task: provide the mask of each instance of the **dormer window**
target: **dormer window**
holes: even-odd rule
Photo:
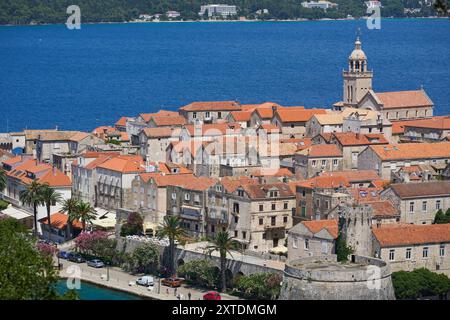
[[[216,191],[218,192],[222,192],[222,186],[221,185],[217,185],[216,187]]]
[[[238,191],[237,189],[237,192],[238,196],[243,197],[244,195],[244,191],[239,189]]]
[[[274,198],[278,197],[278,191],[274,190],[270,191],[269,192],[269,197]]]

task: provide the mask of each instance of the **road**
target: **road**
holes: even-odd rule
[[[209,290],[194,288],[184,285],[176,289],[170,288],[163,285],[159,286],[159,277],[154,277],[155,283],[152,290],[142,286],[134,285],[129,286],[131,281],[133,284],[140,275],[131,275],[118,268],[109,268],[109,280],[106,280],[107,274],[107,268],[96,268],[90,267],[85,263],[81,263],[79,264],[60,259],[60,263],[62,264],[62,269],[60,272],[60,276],[64,278],[71,277],[78,275],[81,280],[85,280],[108,287],[115,289],[120,290],[154,299],[163,300],[177,300],[177,295],[180,294],[180,300],[188,300],[188,293],[191,292],[191,300],[202,300],[203,295]],[[222,300],[239,300],[240,298],[221,293]],[[75,268],[72,266],[78,267],[81,269],[74,269]],[[77,274],[73,271],[77,270]]]

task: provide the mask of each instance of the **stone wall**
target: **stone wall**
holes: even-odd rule
[[[354,263],[342,265],[332,261],[331,257],[327,255],[327,260],[315,257],[315,261],[300,259],[289,264],[286,264],[281,292],[280,296],[280,300],[394,300],[395,298],[390,269],[388,265],[381,260],[359,256],[353,256]],[[372,271],[376,269],[378,273]]]

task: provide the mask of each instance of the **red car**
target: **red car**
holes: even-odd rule
[[[218,292],[212,291],[210,292],[209,292],[204,295],[203,296],[203,300],[221,300],[221,296]]]

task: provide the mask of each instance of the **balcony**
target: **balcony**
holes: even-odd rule
[[[286,229],[287,227],[287,222],[278,222],[274,224],[272,223],[266,223],[264,224],[264,228],[265,230],[280,229]]]

